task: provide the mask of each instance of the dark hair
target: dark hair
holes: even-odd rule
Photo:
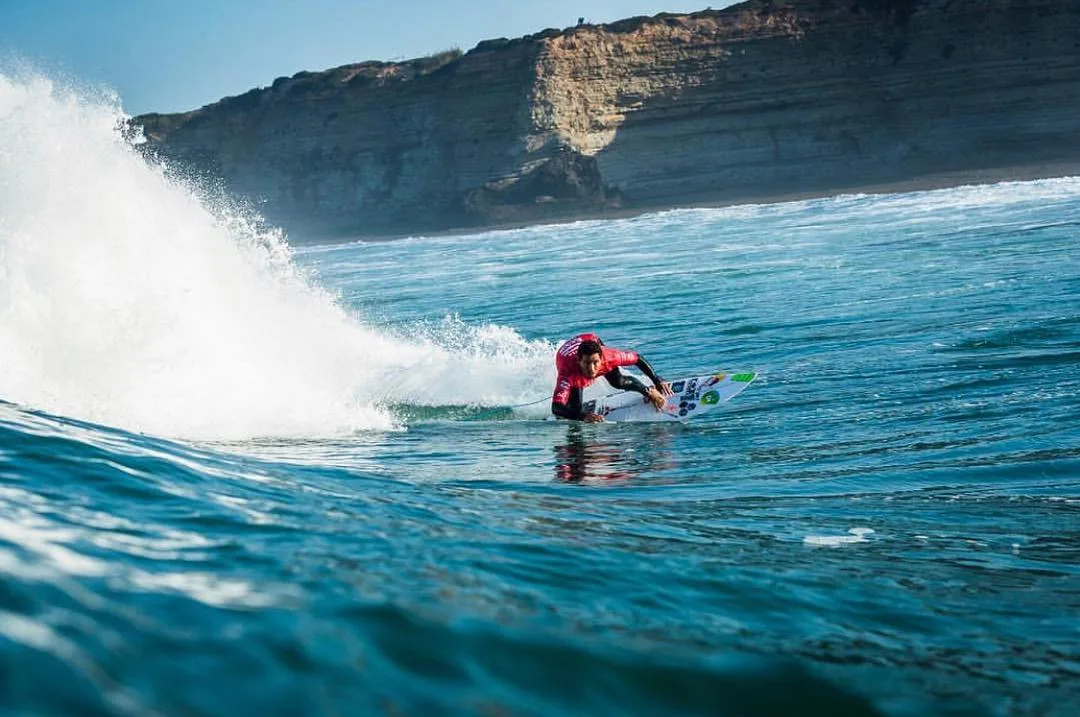
[[[597,341],[593,340],[583,340],[578,347],[577,356],[580,358],[596,354],[602,354],[601,344]]]

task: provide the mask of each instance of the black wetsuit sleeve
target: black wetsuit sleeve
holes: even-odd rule
[[[630,390],[635,391],[644,395],[648,395],[648,387],[642,382],[635,377],[621,372],[619,368],[615,368],[604,375],[605,380],[614,388],[621,390]]]
[[[635,365],[644,375],[648,377],[658,389],[663,380],[659,375],[657,375],[649,363],[644,358],[639,355],[637,363]]]
[[[561,418],[572,420],[582,420],[584,416],[582,409],[582,393],[581,389],[576,387],[570,389],[569,397],[566,403],[553,401],[551,405],[551,410],[554,415]]]

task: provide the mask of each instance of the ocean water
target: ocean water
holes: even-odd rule
[[[383,242],[313,245],[262,226],[249,211],[142,159],[116,131],[116,99],[66,90],[41,77],[0,77],[0,715],[60,715],[1074,715],[1080,694],[1080,178],[662,213],[633,218]],[[583,425],[545,420],[558,342],[585,329],[644,354],[664,376],[752,369],[760,378],[722,410],[684,424]]]

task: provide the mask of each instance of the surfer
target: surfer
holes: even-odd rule
[[[604,421],[603,416],[591,412],[585,413],[582,404],[582,390],[601,376],[614,388],[639,392],[660,411],[665,403],[665,396],[671,395],[671,387],[657,375],[646,360],[633,351],[606,347],[596,334],[586,333],[577,336],[564,343],[556,353],[557,377],[551,408],[553,414],[561,418],[591,423]],[[651,380],[654,385],[649,387],[635,377],[621,372],[618,367],[635,366]]]

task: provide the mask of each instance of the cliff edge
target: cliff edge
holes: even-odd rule
[[[1080,175],[1080,0],[752,0],[728,8],[550,30],[519,39],[485,41],[467,53],[451,52],[401,63],[364,62],[316,73],[306,72],[184,114],[145,114],[132,121],[144,128],[148,153],[224,182],[227,189],[255,201],[268,220],[286,227],[296,239],[395,234],[607,215],[613,212],[835,192],[915,182],[942,185],[981,178]]]

